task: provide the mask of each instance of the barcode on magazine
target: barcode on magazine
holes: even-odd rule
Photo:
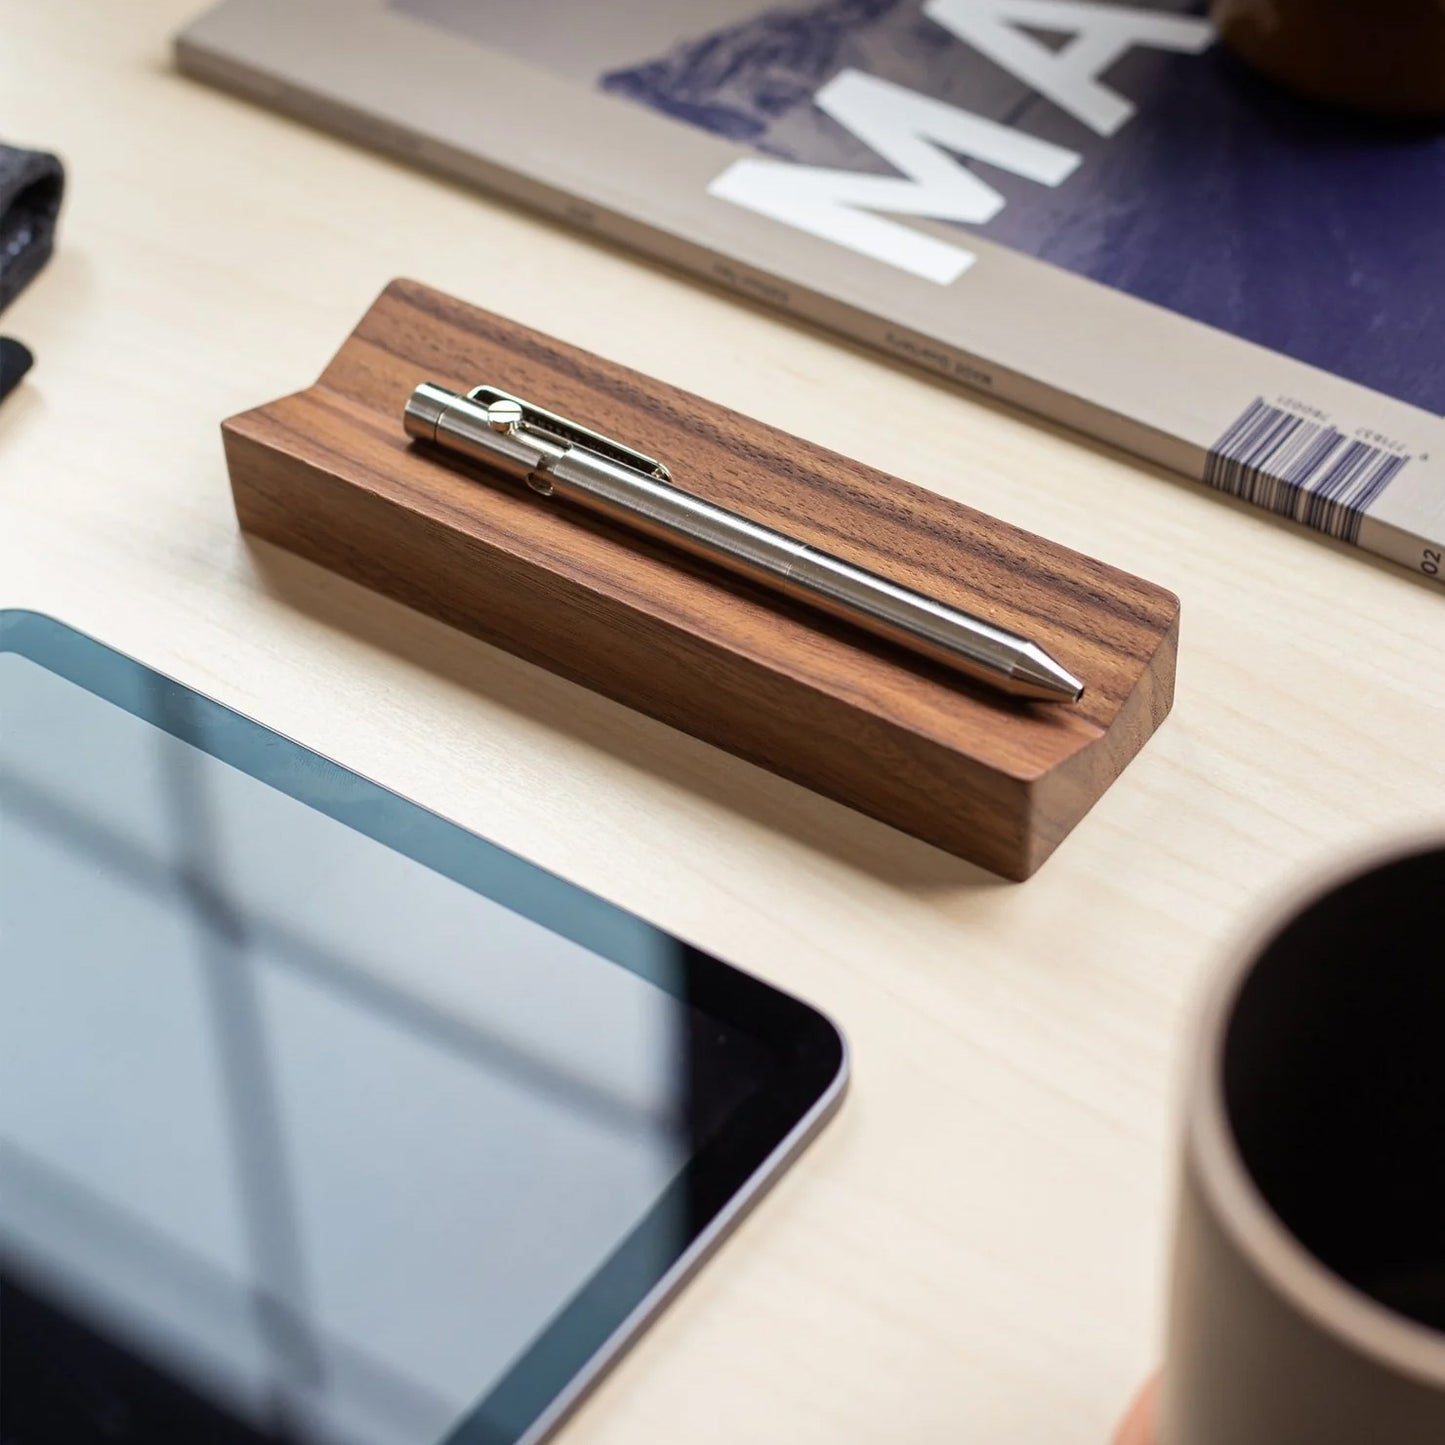
[[[1257,398],[1222,436],[1208,454],[1204,480],[1213,487],[1337,538],[1356,544],[1364,514],[1404,466],[1409,458],[1356,438],[1349,438],[1328,422],[1302,416]]]

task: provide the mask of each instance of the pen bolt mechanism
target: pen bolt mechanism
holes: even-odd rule
[[[453,451],[522,481],[539,496],[552,497],[557,481],[556,466],[566,458],[586,454],[636,473],[645,480],[669,482],[669,471],[660,461],[609,437],[493,386],[480,385],[460,395],[434,383],[423,383],[415,388],[405,407],[404,423],[407,433],[415,439]]]
[[[486,422],[492,432],[505,436],[512,436],[525,422],[525,409],[521,403],[508,396],[491,401],[485,408]],[[528,487],[541,496],[548,497],[554,493],[554,484],[544,465],[531,470],[526,477]]]
[[[492,430],[504,434],[512,434],[522,423],[525,415],[524,409],[520,403],[510,398],[503,398],[495,401],[486,407],[487,421]]]

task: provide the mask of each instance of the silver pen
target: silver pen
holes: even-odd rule
[[[625,527],[699,557],[1017,698],[1072,703],[1083,695],[1083,685],[1033,641],[834,556],[676,487],[662,462],[496,388],[481,385],[463,395],[429,382],[416,386],[404,409],[406,434],[524,483],[542,497],[565,500]]]

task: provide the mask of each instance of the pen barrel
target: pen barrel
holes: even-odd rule
[[[851,621],[877,636],[974,678],[998,687],[1001,675],[1010,677],[1021,653],[1030,646],[1024,638],[812,547],[805,547],[792,564],[782,585],[793,595],[830,614]]]
[[[589,452],[573,449],[545,469],[552,494],[632,530],[720,565],[778,591],[783,586],[791,563],[808,548],[801,542],[662,481],[646,477]],[[540,491],[539,478],[529,483]]]
[[[545,468],[545,479],[533,478],[530,484],[555,496],[752,580],[892,643],[996,687],[1008,683],[1022,654],[1031,648],[1026,639],[661,481],[647,478],[593,454],[573,449]]]

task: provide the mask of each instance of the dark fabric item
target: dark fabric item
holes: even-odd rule
[[[31,367],[33,358],[27,348],[17,341],[8,338],[0,337],[0,402],[4,399]]]
[[[5,308],[34,277],[50,257],[64,186],[64,170],[58,158],[47,153],[21,150],[0,144],[0,312]]]

